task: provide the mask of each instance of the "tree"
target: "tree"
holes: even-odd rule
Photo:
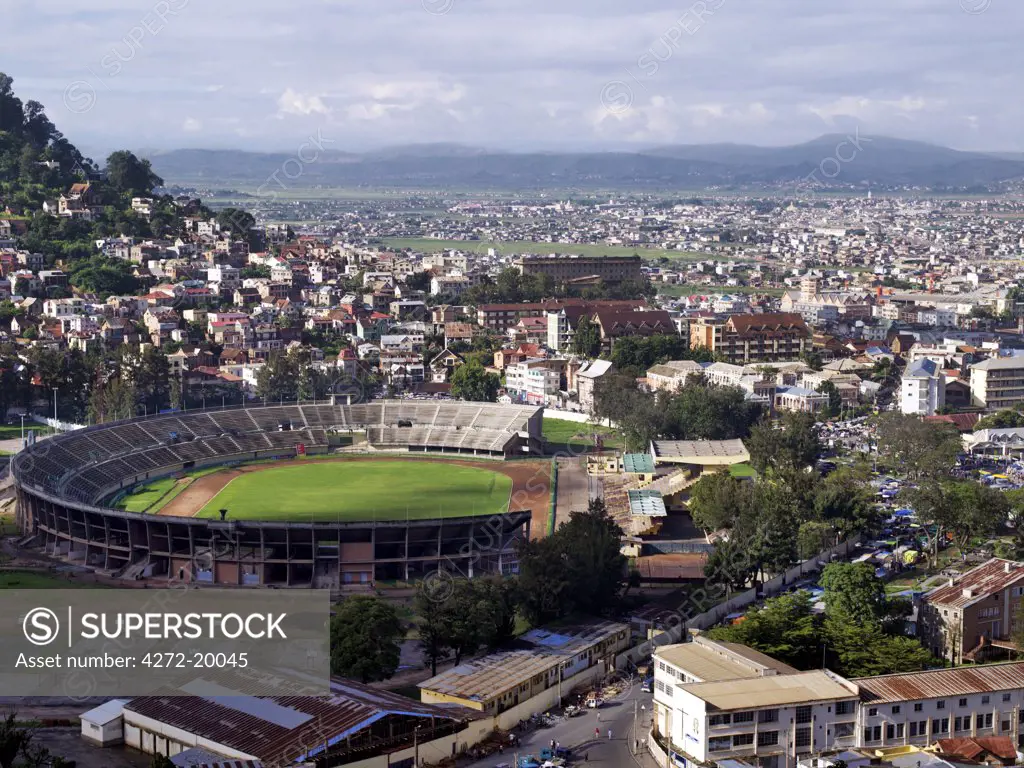
[[[296,400],[298,396],[299,374],[299,368],[298,359],[293,355],[281,352],[271,355],[257,373],[256,382],[256,393],[258,397],[271,401],[290,400]]]
[[[746,400],[745,392],[736,387],[707,386],[700,378],[689,377],[685,385],[677,392],[666,396],[659,404],[664,413],[664,436],[671,439],[696,440],[719,440],[745,438],[749,435],[751,428],[761,415],[761,406]]]
[[[639,390],[635,379],[621,372],[610,372],[600,377],[595,387],[595,415],[600,419],[610,419],[623,435],[626,451],[647,451],[651,441],[662,432],[664,414],[653,394]]]
[[[978,421],[974,428],[975,432],[985,429],[1008,428],[1018,428],[1024,426],[1024,415],[1021,411],[1009,409],[1004,409],[992,414],[985,416]]]
[[[834,562],[829,564],[823,569],[819,582],[824,591],[824,600],[827,612],[830,617],[861,624],[877,622],[882,618],[886,603],[884,589],[881,581],[876,578],[873,568],[865,563]]]
[[[485,370],[480,363],[474,361],[458,367],[452,375],[451,382],[451,396],[462,400],[480,402],[496,402],[500,381],[498,376]]]
[[[174,764],[169,757],[162,755],[155,755],[151,763],[151,768],[175,768]]]
[[[951,424],[939,422],[927,422],[915,416],[887,412],[879,418],[877,432],[879,454],[890,464],[900,469],[913,484],[926,479],[941,479],[948,476],[954,465],[961,446],[959,435]]]
[[[587,358],[595,357],[601,352],[601,338],[600,327],[586,315],[582,315],[579,320],[572,341],[572,350],[574,354]]]
[[[828,395],[828,404],[826,409],[822,415],[827,418],[834,418],[840,414],[843,406],[841,394],[835,384],[830,381],[823,381],[817,388],[817,392]]]
[[[626,575],[626,560],[620,551],[623,531],[609,515],[603,500],[591,500],[586,512],[572,511],[569,520],[547,538],[521,544],[519,554],[519,582],[520,608],[527,619],[536,624],[563,617],[578,611],[599,615],[617,603]]]
[[[797,533],[797,545],[798,557],[802,561],[812,558],[835,543],[836,532],[832,525],[826,522],[815,520],[802,522]]]
[[[401,643],[405,632],[395,608],[389,603],[375,597],[365,596],[349,597],[338,606],[330,624],[331,654],[331,670],[333,674],[355,679],[365,683],[391,678],[399,663]]]
[[[14,768],[16,759],[30,745],[32,738],[31,733],[25,729],[18,727],[16,713],[11,711],[0,720],[0,768]],[[0,110],[0,125],[5,117]],[[2,79],[0,79],[0,87],[2,87]],[[2,89],[0,89],[0,97],[2,97]]]
[[[221,230],[226,230],[237,236],[247,238],[249,232],[256,224],[255,217],[247,211],[238,208],[228,207],[217,212],[215,219]]]
[[[152,169],[150,161],[139,159],[131,151],[122,150],[112,153],[106,160],[106,175],[108,183],[118,192],[128,197],[139,196],[150,196],[154,188],[163,185],[163,181]]]
[[[814,668],[820,661],[821,655],[819,633],[813,612],[813,600],[808,592],[801,590],[767,600],[762,608],[752,608],[745,613],[743,621],[732,625],[714,628],[707,633],[711,639],[747,645],[778,660],[801,669]]]
[[[752,483],[732,477],[727,471],[704,475],[691,489],[688,508],[694,524],[704,530],[706,534],[724,528],[731,528],[751,502]]]
[[[429,291],[433,275],[430,271],[421,271],[406,275],[405,284],[410,290],[425,292]]]
[[[768,468],[801,470],[814,464],[821,450],[818,432],[813,415],[802,413],[786,413],[778,423],[765,418],[754,426],[745,442],[751,457],[751,465],[760,473],[764,473]]]
[[[815,516],[821,521],[829,524],[836,532],[835,543],[854,535],[871,533],[878,527],[880,516],[869,494],[867,481],[850,468],[842,468],[830,474],[821,482],[816,484],[813,502]]]

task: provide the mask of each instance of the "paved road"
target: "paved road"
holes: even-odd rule
[[[573,764],[581,766],[593,764],[610,768],[657,768],[650,755],[639,755],[635,761],[631,754],[630,741],[638,737],[643,745],[644,737],[633,734],[634,705],[640,713],[641,726],[638,730],[644,735],[649,729],[652,710],[652,694],[641,693],[638,683],[598,711],[588,710],[582,716],[560,721],[554,727],[537,729],[524,736],[516,750],[506,749],[504,754],[492,756],[470,764],[467,768],[491,768],[504,762],[512,764],[516,751],[520,756],[529,754],[538,755],[541,749],[548,746],[553,738],[561,745],[570,747],[575,752]],[[581,758],[585,753],[589,759],[585,764]],[[600,737],[595,739],[595,728],[599,729]],[[608,728],[612,730],[612,739],[608,740]],[[647,708],[641,713],[640,706]]]

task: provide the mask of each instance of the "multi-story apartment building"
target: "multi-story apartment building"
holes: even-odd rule
[[[919,633],[922,641],[937,656],[958,664],[966,660],[976,661],[993,651],[993,646],[1014,649],[1015,645],[1010,639],[1024,617],[1020,607],[1024,596],[1024,564],[998,558],[993,558],[925,594],[922,599],[919,620]]]
[[[703,376],[705,367],[691,360],[683,360],[681,361],[669,361],[663,364],[654,366],[646,372],[647,385],[651,390],[676,391],[685,385],[690,376]]]
[[[933,745],[939,738],[1005,736],[1019,746],[1024,742],[1024,663],[1017,662],[966,668],[942,669],[847,680],[827,670],[800,672],[743,646],[701,640],[699,635],[695,642],[661,648],[655,653],[654,730],[661,747],[669,749],[675,764],[689,768],[734,759],[768,768],[792,766],[803,756],[853,749]]]
[[[1024,738],[1024,663],[1009,663],[888,675],[852,680],[861,693],[857,722],[857,747],[864,748],[911,745],[929,746],[939,739],[963,737],[1008,736],[1019,748]]]
[[[972,401],[974,405],[993,410],[1009,408],[1024,402],[1024,356],[1019,357],[995,357],[973,364],[970,369],[970,380]]]
[[[556,400],[561,389],[561,372],[565,364],[565,360],[530,359],[506,367],[506,389],[515,401],[531,404],[543,405]]]
[[[517,265],[523,275],[547,275],[557,283],[561,283],[588,278],[597,278],[607,284],[617,284],[625,282],[643,282],[645,278],[642,269],[642,260],[640,256],[617,257],[588,257],[564,256],[528,256],[518,260]]]
[[[691,348],[704,347],[725,358],[727,362],[738,364],[761,361],[796,359],[812,349],[812,332],[800,315],[793,313],[769,313],[749,315],[733,315],[724,320],[719,318],[699,318],[690,325],[690,344]]]
[[[921,358],[907,367],[902,377],[900,392],[900,405],[902,413],[926,416],[934,415],[945,403],[946,382],[942,369],[933,359]]]

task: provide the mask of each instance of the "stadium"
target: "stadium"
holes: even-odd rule
[[[17,518],[26,546],[40,547],[48,555],[119,579],[196,581],[220,585],[327,588],[413,581],[440,569],[467,575],[514,572],[516,543],[543,529],[551,503],[550,462],[536,459],[543,451],[542,408],[473,403],[386,401],[354,404],[301,404],[180,412],[87,427],[30,445],[11,464],[17,496]]]

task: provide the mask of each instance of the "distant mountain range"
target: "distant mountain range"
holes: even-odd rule
[[[912,186],[933,189],[986,189],[1024,177],[1024,154],[964,152],[922,142],[888,138],[834,134],[793,146],[775,147],[729,144],[663,146],[636,152],[505,152],[452,144],[411,145],[363,153],[323,150],[313,162],[303,163],[296,153],[259,153],[234,150],[180,150],[147,152],[155,170],[169,183],[203,186],[261,186],[276,174],[288,187],[333,186],[338,187],[373,186],[487,189],[584,188],[637,189],[691,189],[784,186],[816,183],[833,188],[863,185],[885,188]],[[310,159],[316,150],[305,148],[303,158]],[[272,180],[267,188],[280,189]]]

